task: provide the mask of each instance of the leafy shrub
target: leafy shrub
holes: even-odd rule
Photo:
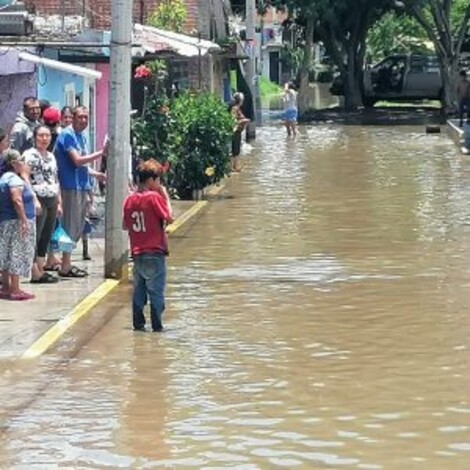
[[[165,97],[155,96],[150,99],[143,116],[135,120],[133,127],[134,140],[139,156],[144,159],[155,158],[162,163],[169,162],[170,168],[167,178],[167,184],[182,198],[189,198],[192,192],[218,182],[228,173],[230,156],[229,146],[234,126],[234,121],[225,104],[213,94],[182,94],[170,103]]]

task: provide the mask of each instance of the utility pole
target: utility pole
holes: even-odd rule
[[[255,138],[256,134],[256,125],[261,125],[260,112],[261,112],[259,90],[258,76],[257,76],[255,59],[256,55],[255,41],[256,37],[255,25],[256,15],[256,0],[246,0],[246,40],[249,46],[249,57],[247,61],[246,74],[247,82],[251,93],[253,105],[253,116],[256,118],[250,122],[247,127],[247,139],[250,140]]]
[[[105,278],[120,279],[127,274],[128,252],[128,244],[127,235],[122,228],[122,206],[128,190],[128,171],[130,155],[130,113],[131,109],[130,95],[132,55],[133,0],[113,0],[111,4],[112,24],[110,58],[111,69],[110,90],[109,121],[109,153],[107,165],[107,173],[105,223]]]

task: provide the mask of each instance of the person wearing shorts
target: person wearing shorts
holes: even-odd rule
[[[90,170],[87,165],[103,156],[105,149],[90,154],[88,148],[84,132],[88,126],[89,120],[89,110],[83,106],[79,106],[73,110],[73,124],[62,131],[56,141],[55,154],[58,166],[58,173],[62,196],[62,226],[72,240],[78,242],[84,231],[88,200],[88,192],[91,191]],[[71,253],[63,252],[59,276],[64,277],[85,277],[87,272],[71,264]]]
[[[290,82],[286,84],[284,90],[283,102],[284,106],[284,113],[283,117],[285,126],[287,131],[287,135],[295,137],[297,133],[298,105],[297,107],[297,93],[294,84]]]

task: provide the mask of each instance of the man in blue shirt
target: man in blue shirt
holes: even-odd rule
[[[106,153],[106,148],[90,154],[88,148],[84,132],[89,122],[89,110],[82,105],[74,109],[72,125],[64,129],[57,139],[54,153],[57,160],[59,181],[61,189],[63,210],[62,221],[63,228],[74,242],[78,241],[82,235],[84,228],[88,202],[88,194],[92,189],[90,175],[102,180],[105,176],[89,168],[88,164],[100,158]],[[71,264],[71,253],[64,252],[59,273],[60,277],[85,277],[87,273]]]

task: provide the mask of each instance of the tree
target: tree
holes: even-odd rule
[[[439,62],[443,84],[443,91],[442,102],[444,106],[451,107],[455,101],[455,89],[454,84],[457,77],[462,46],[466,36],[470,20],[470,2],[466,0],[403,0],[397,3],[401,4],[410,15],[414,17],[425,30],[429,38],[433,42]]]
[[[302,68],[301,83],[308,80],[308,71],[312,58],[313,32],[322,39],[329,54],[332,58],[339,70],[345,91],[345,105],[347,109],[355,109],[362,105],[363,75],[364,62],[366,50],[366,40],[368,32],[374,23],[392,7],[392,0],[278,0],[277,4],[283,4],[287,6],[299,23],[304,26],[305,36],[305,44],[304,63]]]
[[[424,53],[429,52],[429,39],[424,29],[419,25],[415,19],[404,13],[400,14],[392,11],[385,14],[370,30],[367,37],[367,55],[371,58],[372,62],[377,62],[392,54],[403,53]]]
[[[187,16],[187,9],[184,0],[161,0],[156,9],[148,20],[148,25],[158,28],[176,32],[183,32],[184,26]]]

